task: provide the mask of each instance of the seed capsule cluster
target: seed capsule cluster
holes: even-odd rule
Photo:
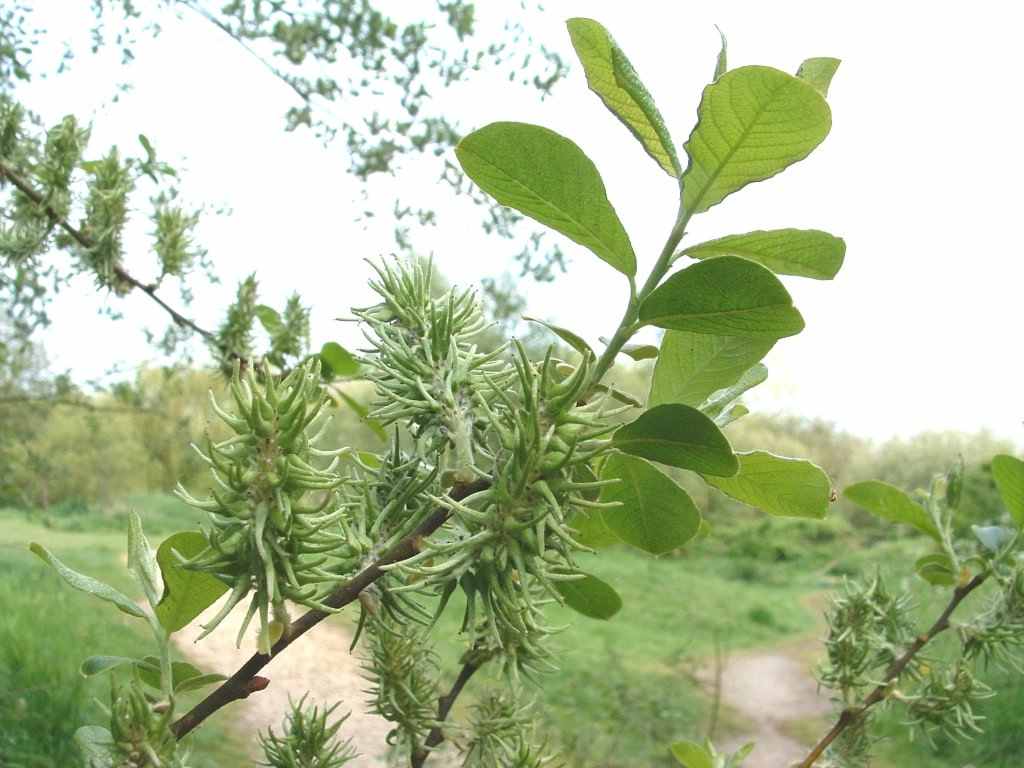
[[[205,627],[204,635],[213,630],[240,600],[253,593],[238,642],[257,611],[260,617],[259,647],[264,653],[289,622],[284,600],[323,610],[331,610],[320,602],[332,585],[351,572],[360,560],[351,550],[338,549],[347,542],[340,524],[347,511],[338,506],[336,490],[344,481],[336,470],[342,451],[322,451],[315,447],[325,425],[313,434],[326,401],[320,386],[319,362],[314,361],[302,365],[278,383],[267,366],[257,376],[251,369],[241,376],[237,363],[230,382],[234,411],[221,407],[211,395],[212,409],[234,434],[228,439],[214,444],[210,439],[201,454],[211,467],[215,485],[208,500],[195,499],[180,485],[177,492],[183,500],[209,514],[208,548],[183,563],[190,568],[213,574],[233,588],[221,611]]]
[[[474,393],[484,384],[482,377],[485,371],[499,372],[503,367],[498,360],[501,349],[487,355],[478,351],[471,339],[487,327],[472,291],[452,291],[437,300],[431,295],[432,271],[430,264],[417,261],[407,265],[372,264],[379,278],[369,283],[382,300],[378,305],[352,311],[366,326],[365,332],[375,354],[366,359],[380,396],[371,417],[386,425],[402,421],[429,452],[438,452],[442,468],[448,470],[455,481],[468,483],[480,475],[475,450],[482,441],[481,425],[476,422]]]
[[[118,768],[186,768],[186,758],[179,749],[177,740],[170,728],[174,713],[171,707],[155,707],[148,698],[138,677],[134,676],[125,686],[112,681],[110,707],[110,733],[120,760],[114,764]]]

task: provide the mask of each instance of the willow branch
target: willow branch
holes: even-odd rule
[[[270,654],[256,653],[237,670],[234,674],[191,710],[174,723],[171,728],[176,738],[180,739],[200,725],[205,719],[224,706],[251,693],[252,681],[259,671],[285,650],[297,639],[332,614],[314,608],[292,623],[290,629],[272,646]],[[339,609],[355,601],[361,592],[384,575],[383,567],[410,558],[418,552],[421,540],[434,532],[448,519],[449,511],[438,507],[409,535],[394,545],[378,559],[330,594],[323,602],[332,609]],[[489,486],[489,481],[478,480],[471,483],[455,485],[448,495],[457,502]]]
[[[850,726],[859,720],[870,708],[886,699],[890,692],[892,684],[901,677],[906,668],[922,649],[938,635],[950,628],[950,618],[965,598],[983,584],[988,579],[988,573],[981,573],[966,583],[956,588],[948,604],[932,626],[925,634],[919,635],[901,656],[890,664],[882,680],[863,701],[859,706],[846,708],[841,712],[837,721],[800,764],[798,768],[811,768],[833,742]]]
[[[455,702],[470,679],[482,665],[470,662],[466,662],[462,667],[448,694],[439,698],[438,705],[437,723],[428,734],[423,747],[415,750],[412,754],[410,764],[411,768],[421,768],[433,749],[443,743],[445,739],[442,727]]]
[[[85,233],[62,217],[53,207],[46,203],[42,195],[38,192],[12,168],[0,160],[0,177],[6,178],[24,195],[47,214],[49,218],[85,250],[93,250],[96,246],[95,242]],[[198,324],[171,306],[157,294],[155,285],[147,284],[136,278],[119,265],[113,265],[112,270],[119,281],[143,292],[167,313],[178,326],[186,328],[200,335],[209,342],[216,343],[216,335]]]

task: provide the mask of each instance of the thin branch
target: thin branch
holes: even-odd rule
[[[437,723],[430,731],[425,741],[424,747],[415,750],[411,757],[410,768],[421,768],[433,749],[443,743],[445,739],[442,727],[456,700],[470,679],[482,665],[467,662],[461,669],[448,694],[439,698],[438,705]]]
[[[6,178],[23,194],[47,213],[51,221],[55,223],[82,247],[88,250],[94,249],[96,245],[90,237],[58,214],[30,184],[4,162],[0,160],[0,177]],[[164,301],[156,292],[156,286],[144,283],[136,278],[119,265],[113,265],[113,271],[118,280],[146,294],[169,315],[178,326],[190,329],[208,341],[216,343],[216,334],[203,328]]]
[[[989,573],[980,573],[965,584],[956,588],[949,603],[929,630],[915,639],[902,656],[892,662],[886,671],[881,683],[877,685],[859,706],[847,708],[842,711],[837,721],[800,764],[798,768],[811,768],[841,733],[864,715],[870,708],[886,699],[891,690],[892,683],[899,679],[909,664],[922,649],[938,635],[950,628],[950,618],[965,598],[983,584],[988,578]]]
[[[246,697],[251,690],[251,682],[262,668],[291,645],[297,639],[332,614],[317,610],[310,610],[294,622],[287,633],[272,646],[270,654],[256,653],[229,678],[202,701],[172,725],[173,732],[179,740],[193,730],[216,711],[235,700]],[[382,567],[407,559],[418,552],[421,540],[436,531],[448,518],[449,511],[440,507],[432,513],[409,535],[393,546],[377,560],[329,595],[323,602],[334,610],[354,602],[360,593],[384,575]],[[490,481],[478,480],[471,483],[455,485],[449,493],[450,498],[458,501],[487,488]]]

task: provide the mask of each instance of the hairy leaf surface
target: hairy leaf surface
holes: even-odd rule
[[[652,407],[659,404],[676,402],[696,406],[700,405],[713,393],[733,384],[752,366],[763,358],[774,345],[776,340],[730,336],[721,336],[672,330],[664,335],[653,376],[648,405]]]

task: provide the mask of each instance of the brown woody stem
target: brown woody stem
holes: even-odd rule
[[[856,722],[873,706],[883,701],[889,695],[893,683],[899,679],[909,664],[928,643],[950,627],[950,618],[965,598],[983,584],[989,576],[986,572],[975,576],[968,582],[956,588],[948,604],[935,622],[925,634],[918,636],[902,655],[891,663],[882,680],[858,706],[844,709],[831,729],[823,736],[804,760],[799,764],[799,768],[811,768],[827,749],[844,730]]]
[[[461,669],[448,694],[439,698],[438,707],[437,723],[428,734],[423,747],[414,750],[410,761],[411,768],[421,768],[433,749],[443,743],[445,739],[442,726],[455,702],[465,686],[481,665],[468,662]]]
[[[179,740],[200,725],[210,715],[231,702],[245,697],[253,691],[252,681],[260,670],[286,649],[297,639],[332,614],[318,610],[310,610],[290,625],[290,630],[273,645],[270,654],[256,653],[226,681],[170,727]],[[416,554],[418,540],[435,532],[448,519],[449,511],[441,507],[430,514],[412,533],[394,545],[377,560],[329,595],[323,602],[334,610],[354,602],[360,593],[384,574],[382,567],[402,561]],[[457,501],[488,487],[488,480],[478,480],[471,483],[455,485],[448,495]]]

